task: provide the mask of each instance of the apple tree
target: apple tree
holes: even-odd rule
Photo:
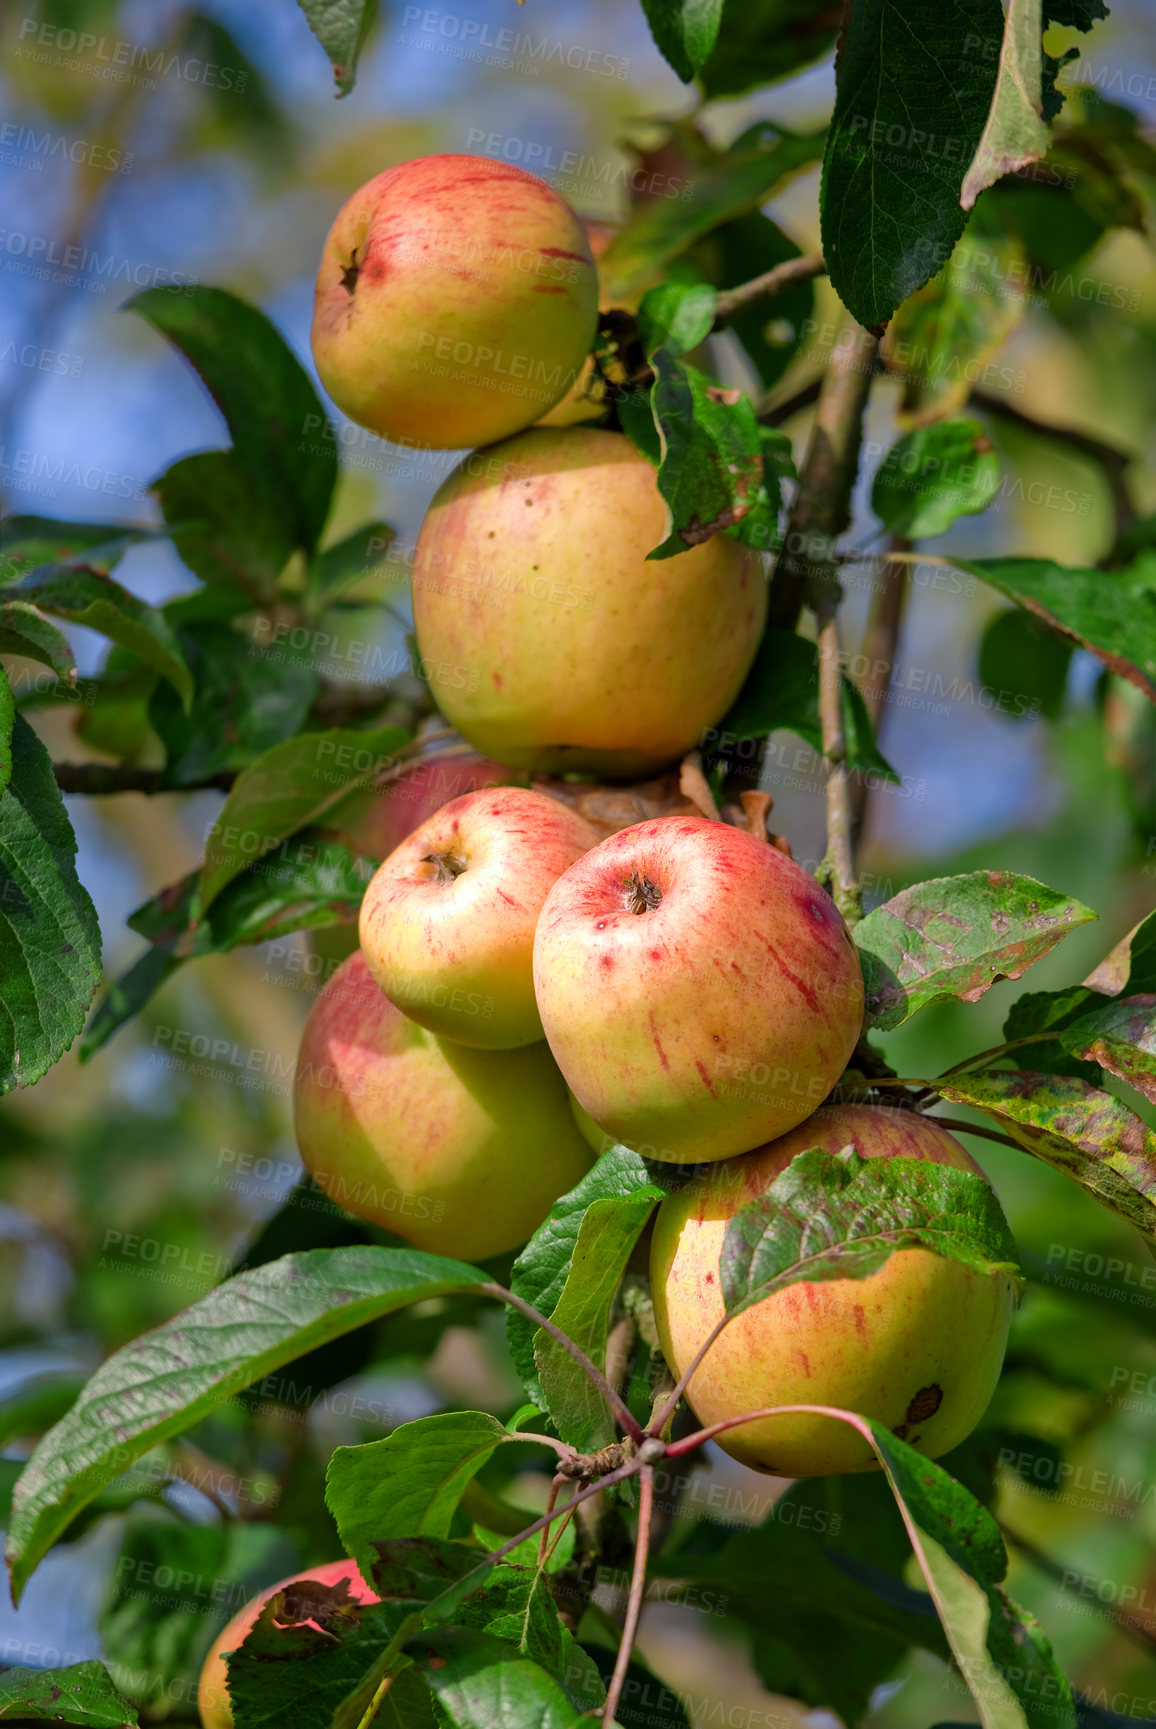
[[[987,1183],[970,1168],[823,1147],[817,1131],[763,1193],[733,1206],[716,1258],[721,1319],[680,1373],[664,1358],[646,1259],[655,1221],[688,1185],[688,1167],[613,1138],[517,1252],[477,1264],[415,1247],[303,1178],[206,1294],[115,1349],[95,1371],[1,1406],[11,1592],[106,1514],[122,1520],[101,1627],[107,1661],[0,1670],[0,1719],[99,1725],[195,1721],[195,1673],[238,1598],[193,1613],[175,1597],[128,1589],[147,1569],[241,1581],[269,1598],[227,1663],[230,1710],[237,1728],[368,1729],[369,1724],[491,1729],[710,1722],[635,1646],[651,1602],[703,1607],[771,1694],[861,1724],[906,1664],[940,1676],[941,1713],[1000,1729],[1065,1729],[1132,1719],[1064,1672],[1047,1625],[1008,1588],[1009,1551],[1137,1632],[1006,1512],[1010,1480],[1068,1481],[1096,1352],[1078,1337],[1064,1366],[1063,1319],[1015,1331],[1001,1384],[980,1426],[937,1461],[874,1416],[815,1396],[702,1424],[686,1394],[707,1350],[732,1322],[784,1294],[865,1281],[916,1253],[1005,1284],[1026,1315],[1050,1268],[1017,1247]],[[1151,706],[1156,700],[1156,519],[1143,515],[1126,453],[1097,430],[1028,416],[1005,386],[1001,357],[1033,298],[1042,320],[1072,319],[1071,273],[1112,230],[1143,229],[1156,153],[1130,110],[1059,82],[1055,30],[1090,33],[1107,10],[1092,0],[850,0],[841,10],[818,0],[642,0],[653,42],[696,101],[661,144],[688,189],[675,200],[639,196],[597,259],[601,301],[578,409],[652,475],[664,516],[644,567],[654,578],[706,545],[747,548],[767,576],[767,619],[737,696],[687,753],[644,781],[539,773],[533,782],[612,835],[644,818],[685,816],[731,826],[790,854],[767,793],[769,740],[792,734],[821,759],[826,840],[811,872],[849,929],[863,982],[863,1024],[829,1101],[938,1125],[1015,1156],[1016,1192],[1074,1190],[1102,1210],[1119,1269],[1146,1266],[1156,1232],[1156,914],[1141,916],[1092,971],[1015,995],[997,1041],[965,1030],[970,1054],[943,1064],[905,1033],[914,1016],[975,1003],[1046,958],[1097,913],[1004,855],[876,894],[860,863],[871,808],[903,779],[879,743],[912,584],[942,574],[983,586],[1000,602],[975,649],[985,687],[1011,683],[1035,714],[1059,725],[1074,656],[1095,684],[1105,760],[1125,776],[1139,833],[1151,801]],[[197,377],[220,413],[222,440],[156,475],[152,521],[86,522],[16,514],[4,523],[0,652],[45,666],[77,709],[86,761],[54,759],[0,670],[0,1092],[33,1088],[75,1044],[87,1064],[201,959],[290,938],[322,956],[349,954],[368,881],[397,840],[364,816],[423,773],[452,773],[469,751],[446,727],[436,673],[420,654],[387,680],[338,686],[277,647],[336,628],[358,585],[389,557],[395,528],[376,519],[333,533],[339,446],[328,405],[273,320],[231,286],[139,291],[126,306]],[[122,977],[103,977],[101,936],[64,799],[122,793],[217,796],[199,863],[130,915],[144,950]],[[374,1363],[432,1358],[458,1330],[484,1333],[521,1389],[488,1409],[438,1408],[314,1460],[277,1416],[296,1381],[322,1394]],[[1014,489],[1025,443],[1091,461],[1111,499],[1112,531],[1098,563],[952,550],[952,529]],[[816,1416],[853,1434],[863,1468],[782,1481],[756,1521],[703,1510],[714,1439],[775,1414]],[[834,113],[817,131],[759,119],[720,145],[714,105],[768,91],[827,54],[836,41]],[[375,23],[375,0],[299,0],[344,95]],[[377,1601],[360,1602],[341,1584],[267,1593],[312,1556],[281,1541],[300,1527],[355,1562]],[[899,436],[872,464],[869,542],[848,540],[873,392],[899,386]],[[130,548],[169,541],[192,584],[176,600],[150,605],[115,574]],[[821,249],[806,252],[763,207],[818,163]],[[1066,1427],[1032,1426],[1036,1382],[1060,1388],[1077,1413]],[[99,675],[80,678],[69,626],[108,640]],[[210,1516],[188,1519],[165,1496],[174,1483],[201,1489]],[[871,603],[856,654],[847,596],[867,586]],[[827,325],[814,315],[822,277],[841,308]],[[532,772],[485,765],[484,777],[527,786]],[[526,1472],[545,1487],[536,1507],[517,1493]]]

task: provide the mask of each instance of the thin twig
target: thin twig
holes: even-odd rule
[[[826,775],[827,847],[824,865],[828,867],[832,897],[849,926],[858,922],[864,914],[853,854],[853,819],[850,778],[843,719],[842,672],[836,599],[825,582],[811,600],[818,620],[819,708]]]
[[[1041,1030],[991,1047],[964,1059],[945,1070],[935,1078],[933,1085],[982,1062],[996,1060],[1014,1049],[1043,1042],[1059,1040],[1060,1030]]]
[[[794,391],[791,395],[777,402],[772,402],[769,395],[759,407],[757,418],[760,424],[775,427],[782,425],[803,410],[814,405],[818,401],[822,386],[822,374]]]
[[[636,1443],[642,1442],[644,1433],[627,1404],[607,1380],[603,1373],[572,1339],[525,1300],[498,1284],[488,1282],[480,1288],[486,1293],[516,1308],[553,1337],[574,1359],[583,1369],[591,1383],[606,1399],[625,1433]]]
[[[834,575],[833,545],[849,523],[850,500],[858,468],[863,419],[879,342],[848,316],[842,323],[821,383],[810,439],[784,542],[770,586],[768,627],[794,630],[805,599],[808,584],[813,578]]]
[[[538,1572],[543,1569],[547,1559],[549,1540],[549,1525],[542,1527],[540,1538],[537,1565]],[[551,1484],[546,1510],[547,1514],[552,1514],[556,1506],[559,1491],[568,1479],[555,1477]]]
[[[638,1523],[631,1583],[621,1638],[603,1712],[603,1722],[613,1724],[625,1681],[642,1608],[650,1535],[650,1526],[653,1503],[653,1466],[643,1464],[640,1469]]]
[[[562,1458],[569,1458],[575,1455],[575,1449],[569,1445],[553,1437],[540,1433],[518,1430],[507,1434],[502,1438],[507,1441],[524,1441],[546,1446],[552,1449]]]
[[[826,265],[821,251],[785,261],[757,277],[730,290],[719,293],[716,300],[715,330],[724,325],[738,313],[798,282],[808,280],[826,273]]]
[[[1096,462],[1104,471],[1112,494],[1117,541],[1121,538],[1136,520],[1137,512],[1126,481],[1126,471],[1133,459],[1131,454],[1079,429],[1040,421],[997,396],[982,390],[971,392],[970,403],[1026,432],[1061,443]]]
[[[927,1113],[928,1120],[953,1133],[964,1133],[996,1142],[1019,1152],[1025,1151],[1023,1145],[1010,1136],[984,1126],[976,1125],[966,1121]]]

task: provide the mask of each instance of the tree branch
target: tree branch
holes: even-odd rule
[[[191,784],[175,786],[163,783],[163,770],[125,764],[81,763],[64,763],[53,764],[57,785],[63,793],[97,796],[134,792],[150,795],[165,792],[191,792],[208,789],[230,790],[237,777],[237,771],[226,771]]]
[[[650,1528],[653,1503],[653,1466],[643,1465],[640,1469],[638,1523],[632,1576],[626,1613],[621,1638],[602,1716],[604,1723],[613,1725],[623,1688],[641,1613],[649,1548]]]
[[[759,410],[757,417],[761,424],[773,427],[781,426],[795,415],[818,401],[823,382],[821,374],[793,392],[790,396],[773,405],[768,399]]]
[[[785,261],[759,276],[730,290],[719,292],[716,301],[715,329],[722,327],[738,313],[798,282],[808,280],[826,273],[826,265],[821,251]]]
[[[851,496],[857,472],[863,419],[879,342],[847,315],[842,322],[819,391],[816,413],[784,543],[771,583],[767,628],[794,630],[811,582],[833,578],[835,566],[833,552],[837,538],[848,526]]]
[[[607,1380],[605,1376],[573,1340],[534,1307],[511,1291],[496,1283],[488,1283],[480,1287],[484,1292],[517,1309],[553,1337],[574,1359],[584,1371],[591,1383],[605,1398],[624,1432],[637,1444],[643,1440],[644,1432],[623,1399]]]

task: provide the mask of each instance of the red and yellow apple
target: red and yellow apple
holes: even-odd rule
[[[416,159],[381,173],[361,187],[340,210],[325,243],[315,291],[312,345],[319,378],[336,405],[354,420],[393,442],[429,448],[464,448],[500,440],[531,424],[573,389],[591,347],[597,320],[597,277],[582,224],[565,199],[544,181],[516,166],[471,155],[443,154]]]
[[[840,1076],[860,1035],[864,989],[857,953],[838,910],[817,883],[779,850],[728,823],[672,816],[639,824],[609,837],[571,866],[555,883],[540,914],[534,952],[535,991],[547,1040],[571,1091],[598,1128],[626,1145],[653,1148],[658,1159],[691,1163],[725,1159],[784,1133],[815,1111]]]
[[[545,774],[586,771],[608,780],[639,780],[679,759],[719,720],[737,694],[760,641],[766,606],[766,580],[760,556],[733,539],[718,534],[668,559],[647,563],[647,555],[666,535],[666,514],[653,469],[621,433],[577,426],[531,429],[491,450],[499,478],[460,466],[439,488],[419,532],[414,559],[414,619],[421,656],[467,667],[470,678],[437,694],[443,714],[475,748],[505,763]]]
[[[999,1377],[1016,1296],[1011,1280],[1003,1273],[983,1273],[923,1248],[899,1250],[866,1279],[843,1278],[790,1285],[734,1317],[711,1347],[689,1383],[688,1398],[703,1426],[779,1404],[821,1404],[855,1411],[882,1423],[929,1457],[938,1457],[965,1439],[984,1413]],[[725,1312],[718,1263],[726,1225],[741,1206],[763,1195],[796,1154],[816,1146],[834,1153],[851,1144],[864,1157],[922,1159],[983,1174],[956,1140],[933,1121],[916,1113],[864,1105],[826,1106],[777,1141],[697,1175],[659,1207],[652,1240],[651,1277],[657,1328],[667,1366],[679,1378]],[[721,1448],[746,1465],[781,1476],[812,1476],[872,1469],[876,1459],[852,1426],[827,1416],[787,1415],[736,1426],[716,1437]]]
[[[542,1222],[556,1198],[580,1181],[594,1157],[574,1122],[564,1082],[544,1042],[509,1051],[478,1050],[437,1036],[404,1016],[379,989],[359,952],[340,965],[314,1003],[302,1039],[295,1080],[295,1129],[304,1166],[335,1204],[403,1237],[417,1248],[470,1260],[490,1257],[522,1244]]]
[[[374,874],[362,903],[359,930],[361,948],[371,974],[396,1008],[423,1027],[466,1045],[509,1050],[544,1038],[534,992],[532,962],[535,926],[547,893],[564,870],[599,841],[601,835],[567,806],[537,791],[504,786],[475,792],[449,802],[395,849]]]
[[[228,1673],[224,1655],[238,1650],[270,1598],[289,1587],[308,1580],[333,1589],[343,1580],[347,1582],[350,1599],[359,1603],[375,1603],[380,1600],[352,1560],[342,1559],[287,1578],[259,1593],[234,1616],[218,1636],[207,1655],[200,1676],[197,1699],[203,1729],[233,1729],[234,1720],[227,1686]]]

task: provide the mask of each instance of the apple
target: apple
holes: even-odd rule
[[[362,904],[359,931],[361,949],[373,978],[394,1005],[422,1027],[474,1047],[509,1050],[544,1038],[534,992],[532,962],[535,925],[548,892],[564,870],[602,838],[582,817],[543,793],[513,786],[476,791],[446,804],[394,850],[373,876]]]
[[[689,1382],[688,1398],[703,1425],[778,1404],[811,1403],[850,1409],[880,1422],[931,1458],[938,1457],[964,1440],[984,1414],[999,1377],[1015,1300],[1014,1286],[1004,1274],[984,1274],[923,1249],[897,1250],[873,1276],[790,1285],[732,1319]],[[700,1174],[660,1205],[652,1239],[651,1276],[657,1331],[670,1372],[679,1377],[725,1311],[719,1280],[719,1255],[727,1222],[742,1205],[763,1194],[796,1154],[816,1145],[834,1153],[851,1144],[864,1158],[913,1157],[984,1174],[955,1139],[932,1120],[910,1111],[853,1104],[826,1107],[773,1143]],[[792,1415],[744,1424],[716,1437],[721,1448],[745,1465],[781,1476],[813,1476],[872,1469],[876,1458],[850,1425],[824,1416]]]
[[[469,676],[438,691],[442,713],[476,749],[510,765],[546,774],[586,771],[603,780],[640,780],[679,759],[721,718],[737,694],[760,640],[767,603],[762,556],[724,535],[715,535],[669,559],[648,563],[647,554],[666,537],[666,512],[652,468],[621,433],[577,426],[530,429],[490,450],[492,473],[472,473],[464,463],[439,488],[422,523],[414,554],[414,620],[421,656],[465,668]]]
[[[326,827],[359,854],[376,862],[384,859],[431,816],[451,800],[486,786],[503,784],[512,778],[509,770],[473,752],[444,752],[420,759],[389,783],[360,792],[327,821]]]
[[[535,989],[544,1030],[556,1060],[580,1106],[608,1136],[670,1162],[704,1162],[732,1157],[787,1131],[813,1112],[838,1080],[856,1043],[862,1023],[863,987],[857,952],[833,902],[811,877],[772,845],[724,822],[674,816],[643,822],[609,837],[567,869],[550,891],[539,919],[534,952]]]
[[[346,1580],[351,1600],[361,1603],[377,1603],[379,1599],[353,1561],[341,1559],[286,1578],[259,1593],[232,1618],[213,1643],[203,1665],[198,1686],[197,1703],[204,1729],[233,1729],[234,1720],[227,1685],[228,1673],[224,1655],[238,1650],[269,1599],[280,1591],[304,1581],[312,1581],[331,1588]]]
[[[545,1218],[553,1202],[581,1179],[594,1157],[574,1122],[562,1078],[544,1042],[510,1051],[477,1050],[437,1036],[404,1016],[379,989],[359,952],[341,964],[316,999],[305,1027],[295,1077],[295,1123],[300,1154],[315,1182],[340,1207],[401,1236],[418,1248],[468,1260],[485,1259],[522,1244]]]
[[[315,289],[312,348],[320,380],[337,406],[354,420],[395,443],[442,449],[488,444],[528,426],[572,390],[592,345],[597,321],[597,276],[581,222],[566,200],[543,180],[513,165],[471,155],[449,154],[422,157],[381,173],[362,186],[340,210],[325,243]]]

